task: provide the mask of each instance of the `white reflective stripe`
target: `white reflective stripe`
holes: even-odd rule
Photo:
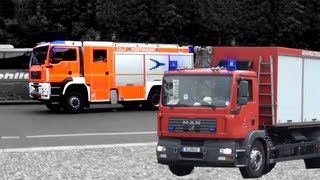
[[[50,76],[49,71],[49,70],[50,69],[46,68],[46,82],[49,82],[50,78],[49,80],[49,74]]]
[[[188,46],[180,46],[177,44],[164,44],[148,43],[128,43],[124,42],[124,43],[115,42],[114,45],[116,47],[126,47],[143,48],[188,48]]]
[[[103,41],[100,42],[96,41],[84,41],[83,44],[85,46],[98,46],[102,47],[100,46],[109,47],[113,47],[114,42],[113,44],[113,42]]]
[[[161,52],[129,52],[131,51],[125,52],[120,52],[122,51],[116,52],[115,50],[114,54],[131,54],[140,55],[138,54],[147,55],[180,55],[189,56],[193,56],[193,54],[191,53],[187,53],[183,52],[179,53],[175,53]]]
[[[135,101],[144,100],[146,100],[142,98],[139,98],[135,99],[122,99],[120,100],[131,101]]]
[[[111,100],[107,99],[103,99],[105,100],[92,100],[89,102],[109,102]]]

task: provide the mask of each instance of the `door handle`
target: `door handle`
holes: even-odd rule
[[[105,75],[109,75],[109,72],[107,71],[106,70]]]
[[[68,71],[68,74],[71,75],[72,73],[72,71]]]

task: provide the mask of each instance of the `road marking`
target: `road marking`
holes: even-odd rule
[[[146,132],[124,132],[106,133],[89,133],[71,134],[63,134],[45,135],[34,135],[26,136],[26,138],[47,138],[64,137],[69,137],[86,136],[107,136],[124,135],[140,135],[151,134],[155,134],[158,132],[154,131],[148,131]]]
[[[19,139],[21,137],[17,136],[2,136],[1,139]]]
[[[157,142],[146,142],[144,143],[130,143],[112,144],[96,145],[68,146],[62,146],[44,147],[40,147],[22,148],[16,148],[4,149],[0,149],[0,153],[21,152],[28,152],[47,151],[51,151],[70,150],[76,150],[95,149],[100,149],[126,147],[132,147],[151,146],[156,146],[157,144]]]

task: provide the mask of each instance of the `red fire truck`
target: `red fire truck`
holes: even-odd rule
[[[156,150],[158,163],[168,165],[171,172],[176,175],[181,176],[190,174],[195,166],[218,167],[238,167],[244,178],[257,178],[269,172],[277,162],[300,159],[304,159],[306,168],[320,168],[320,86],[318,82],[320,75],[320,52],[278,47],[215,47],[209,48],[195,47],[197,69],[181,69],[166,72],[164,76],[158,117],[158,134],[159,140]]]
[[[162,78],[164,71],[182,66],[193,67],[193,54],[189,52],[188,46],[182,46],[171,44],[154,44],[132,43],[105,42],[99,41],[54,41],[47,43],[42,43],[33,48],[31,55],[29,93],[31,98],[38,100],[43,101],[49,110],[58,111],[62,109],[68,112],[75,113],[81,112],[84,107],[89,107],[93,103],[102,103],[121,104],[127,107],[136,107],[142,104],[149,108],[157,109],[159,102],[159,97]]]

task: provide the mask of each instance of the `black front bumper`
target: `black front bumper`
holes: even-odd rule
[[[164,146],[166,150],[165,152],[161,152],[157,151],[157,155],[158,163],[168,165],[192,166],[213,167],[243,167],[247,165],[246,161],[247,157],[245,148],[240,147],[241,142],[234,140],[188,140],[180,139],[164,138],[160,138],[157,146]],[[200,152],[183,152],[182,149],[184,147],[195,147],[200,148]],[[225,154],[219,151],[224,148],[229,148],[233,151],[229,154]]]

